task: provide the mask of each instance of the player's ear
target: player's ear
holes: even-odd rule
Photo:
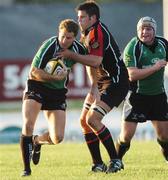
[[[96,15],[92,15],[90,18],[91,21],[96,21]]]

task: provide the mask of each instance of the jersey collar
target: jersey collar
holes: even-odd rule
[[[89,34],[88,33],[92,30],[98,25],[100,21],[98,19],[94,24],[85,30],[84,34],[85,36]]]
[[[153,44],[152,45],[148,45],[144,43],[137,37],[142,44],[148,48],[150,49],[148,50],[152,50],[150,51],[155,52],[155,48],[156,48],[158,44],[158,41],[155,37]]]

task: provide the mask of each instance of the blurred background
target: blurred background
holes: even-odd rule
[[[0,47],[0,143],[18,143],[21,130],[22,122],[21,105],[22,93],[24,89],[27,76],[31,61],[41,43],[46,39],[57,34],[59,22],[64,19],[69,18],[77,19],[75,8],[77,4],[84,1],[74,0],[0,0],[0,38],[1,42]],[[100,6],[101,14],[101,20],[106,24],[116,40],[122,53],[125,46],[130,39],[136,35],[136,24],[140,17],[145,16],[151,16],[156,20],[158,25],[157,34],[163,37],[163,4],[162,0],[97,0]],[[84,66],[77,64],[70,75],[70,80],[68,98],[67,121],[66,127],[65,140],[82,141],[82,135],[79,120],[83,100],[89,88],[89,83],[86,74]],[[108,114],[102,121],[110,128],[114,137],[117,137],[120,130],[121,114],[122,105],[113,112]],[[153,139],[155,136],[152,128],[150,122],[139,125],[138,130],[135,136],[136,139]],[[35,133],[42,133],[47,127],[47,123],[41,111],[35,129]],[[165,78],[166,87],[168,86],[167,79],[167,72]],[[168,0],[165,0],[166,5]]]

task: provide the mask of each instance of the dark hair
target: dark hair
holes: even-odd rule
[[[79,27],[77,23],[72,19],[66,19],[62,21],[61,22],[59,26],[59,30],[64,29],[68,32],[73,32],[75,37],[77,36],[79,29]]]
[[[95,1],[88,1],[84,2],[78,5],[76,9],[76,11],[82,10],[80,11],[85,11],[89,16],[90,18],[92,15],[96,15],[97,21],[100,17],[100,12],[99,7],[96,3]]]

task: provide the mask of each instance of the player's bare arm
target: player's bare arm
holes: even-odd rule
[[[37,67],[32,67],[30,71],[29,76],[30,79],[44,82],[49,81],[56,81],[63,80],[67,75],[67,70],[64,68],[61,70],[60,71],[58,74],[50,74],[43,70],[44,69],[35,68]]]
[[[98,68],[101,63],[103,58],[101,56],[89,55],[82,55],[71,51],[67,49],[65,49],[61,51],[58,54],[59,58],[60,57],[72,59],[75,61],[85,65],[91,66],[96,68],[97,66]]]
[[[167,62],[165,60],[162,60],[158,61],[152,66],[148,68],[142,69],[140,69],[136,67],[131,67],[127,68],[128,70],[129,76],[129,80],[132,81],[140,80],[145,78],[160,70],[162,68],[166,66]]]

